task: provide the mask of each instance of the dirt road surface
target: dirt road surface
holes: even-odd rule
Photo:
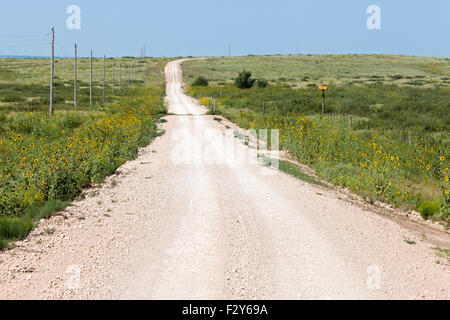
[[[311,185],[280,172],[260,165],[254,152],[225,127],[234,128],[232,124],[205,114],[207,110],[183,92],[181,61],[168,63],[166,68],[168,101],[170,115],[162,126],[166,133],[140,152],[139,158],[126,164],[102,186],[88,191],[87,196],[54,218],[45,221],[14,249],[0,254],[0,298],[5,299],[334,299],[450,299],[450,271],[447,259],[436,254],[435,245],[427,240],[427,230],[408,228],[371,210],[341,199],[335,191]],[[236,161],[239,152],[247,154],[246,161]],[[444,242],[449,240],[448,235],[443,231],[438,234]]]

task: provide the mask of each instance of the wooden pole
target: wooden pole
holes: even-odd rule
[[[325,90],[322,90],[322,117],[324,116],[325,110]]]
[[[77,46],[75,43],[74,60],[74,107],[77,108]]]
[[[105,105],[105,98],[106,82],[106,55],[104,55],[104,68],[103,77],[104,75],[103,80],[103,105]]]
[[[51,51],[51,75],[50,94],[50,107],[49,111],[50,115],[53,115],[54,111],[54,105],[53,107],[54,101],[53,99],[54,95],[54,43],[55,35],[54,28],[52,28],[52,32]]]
[[[90,106],[92,106],[93,102],[93,53],[91,49],[90,56]]]
[[[114,59],[112,59],[112,94],[114,94],[114,84],[115,86],[114,79]]]

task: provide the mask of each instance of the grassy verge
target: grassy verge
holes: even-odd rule
[[[96,116],[58,117],[46,117],[42,115],[27,114],[21,119],[30,130],[24,130],[25,126],[18,126],[22,131],[9,130],[7,135],[0,140],[1,161],[0,170],[0,215],[2,223],[0,230],[0,248],[11,240],[21,239],[29,232],[31,224],[50,212],[62,209],[54,204],[72,199],[85,185],[101,182],[125,162],[136,157],[139,147],[148,144],[158,133],[156,124],[160,116],[165,113],[162,89],[135,89],[135,97],[124,98],[121,102],[106,108],[104,113]],[[35,208],[35,214],[27,214],[29,208]],[[16,117],[12,122],[19,121]]]
[[[225,58],[213,58],[188,61],[183,64],[185,82],[189,85],[200,76],[206,77],[211,86],[231,85],[238,72],[244,69],[252,71],[255,78],[264,78],[271,84],[277,84],[289,87],[298,88],[317,87],[317,85],[327,84],[331,86],[362,85],[369,83],[375,83],[392,84],[402,86],[419,87],[450,86],[450,58],[421,57],[392,55],[309,55],[302,55],[249,56]]]
[[[317,88],[293,89],[279,83],[273,84],[267,88],[238,89],[226,83],[210,87],[188,87],[188,93],[197,98],[206,106],[211,106],[212,98],[217,101],[217,114],[221,114],[241,127],[247,129],[280,129],[280,147],[295,156],[298,161],[313,168],[319,177],[332,183],[343,186],[373,201],[378,200],[406,209],[417,209],[425,219],[450,221],[449,174],[449,127],[450,119],[448,114],[450,91],[448,87],[434,87],[402,86],[368,82],[357,85],[332,86],[327,94],[327,108],[323,119],[319,114],[321,98]],[[424,70],[432,67],[434,62],[427,64],[423,58]],[[190,73],[197,61],[189,61]],[[224,61],[224,68],[230,68],[231,61]],[[207,61],[200,61],[203,69]],[[265,72],[259,72],[258,76],[264,76]],[[219,67],[213,72],[221,72]]]
[[[34,111],[28,111],[30,99],[26,98],[21,99],[22,91],[34,96],[46,94],[48,88],[39,83],[40,79],[36,78],[37,84],[33,86],[29,84],[18,84],[13,80],[11,86],[17,93],[4,95],[5,91],[0,90],[0,99],[6,100],[15,105],[3,105],[3,109],[0,113],[0,249],[6,248],[11,241],[23,239],[40,219],[49,217],[55,212],[65,208],[84,186],[101,182],[125,162],[136,157],[138,153],[138,148],[146,145],[158,135],[157,122],[166,112],[163,100],[165,94],[163,71],[166,60],[162,59],[154,63],[160,71],[150,75],[147,79],[136,83],[126,92],[108,96],[109,103],[103,106],[98,105],[91,107],[81,100],[79,108],[75,109],[66,101],[69,89],[56,91],[64,103],[57,105],[55,116],[49,116],[44,101],[40,99]],[[28,86],[32,86],[37,92],[27,92]]]
[[[279,166],[280,166],[280,170],[286,173],[295,177],[311,184],[314,184],[323,187],[327,187],[326,185],[313,177],[307,174],[300,170],[300,168],[294,164],[286,161],[280,161]]]
[[[71,203],[58,200],[49,200],[42,204],[36,204],[26,209],[21,217],[1,216],[0,219],[0,250],[7,248],[11,242],[24,239],[33,228],[37,221],[51,217],[54,213],[62,210],[67,207]]]
[[[304,181],[308,183],[312,184],[326,188],[328,188],[328,186],[322,182],[312,176],[307,174],[300,169],[297,165],[288,161],[283,160],[279,160],[279,170],[294,177]],[[264,166],[270,166],[273,161],[273,160],[263,155],[260,156],[260,157]]]

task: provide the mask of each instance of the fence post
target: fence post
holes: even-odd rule
[[[103,80],[103,105],[105,105],[105,98],[106,82],[106,55],[104,55],[104,68],[103,77],[104,75]]]
[[[75,44],[74,59],[74,107],[77,108],[77,44]]]
[[[53,115],[54,111],[53,105],[54,103],[53,96],[54,98],[54,43],[55,35],[54,28],[52,28],[52,32],[51,49],[51,71],[50,98],[50,107],[49,111],[50,115]]]
[[[91,49],[90,56],[90,106],[92,106],[93,102],[93,53]]]
[[[114,84],[115,86],[114,79],[114,59],[112,59],[112,94],[114,94]]]
[[[322,90],[322,113],[321,117],[323,118],[325,113],[325,90]]]

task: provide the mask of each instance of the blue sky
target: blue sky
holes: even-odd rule
[[[94,0],[2,0],[0,4],[0,55],[17,54],[49,56],[49,31],[53,25],[56,30],[56,56],[69,56],[73,55],[73,43],[78,42],[80,55],[87,56],[91,47],[97,57],[105,54],[109,56],[140,55],[141,48],[145,43],[147,56],[217,56],[228,55],[228,45],[232,46],[232,55],[263,54],[295,54],[299,46],[300,53],[340,54],[347,53],[382,53],[450,57],[450,0],[419,0],[322,0],[318,1],[290,0],[190,0],[138,0],[116,1]],[[66,26],[67,15],[66,10],[69,5],[78,5],[81,10],[81,30],[69,30]],[[378,5],[381,10],[381,30],[368,30],[366,23],[368,16],[366,12],[369,5]]]

